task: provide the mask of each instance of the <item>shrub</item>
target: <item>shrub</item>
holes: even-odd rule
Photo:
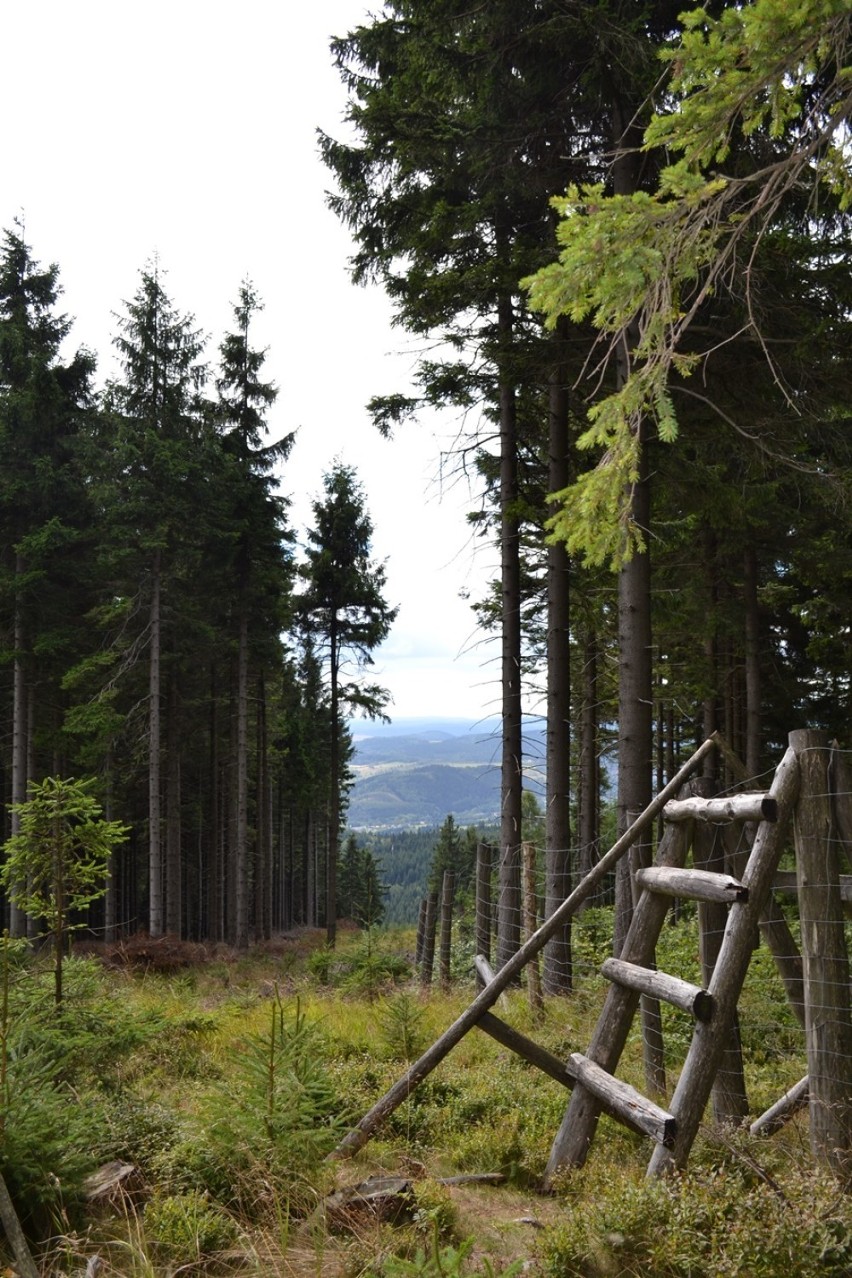
[[[611,1177],[607,1194],[584,1199],[584,1210],[571,1213],[563,1224],[547,1231],[539,1248],[543,1272],[551,1278],[598,1278],[618,1274],[652,1274],[657,1278],[687,1278],[708,1274],[723,1278],[777,1278],[781,1274],[794,1272],[798,1278],[845,1278],[852,1262],[852,1213],[837,1188],[813,1177],[783,1189],[758,1180],[751,1184],[738,1170],[721,1169],[714,1173],[685,1175],[675,1182]]]
[[[143,1218],[146,1234],[172,1264],[187,1265],[211,1256],[233,1245],[238,1236],[237,1224],[222,1208],[210,1202],[205,1195],[196,1191],[153,1199],[146,1205]]]

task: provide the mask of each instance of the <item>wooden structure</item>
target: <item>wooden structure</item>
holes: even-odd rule
[[[772,950],[793,1004],[802,1008],[807,1040],[809,1075],[795,1090],[788,1109],[809,1098],[814,1156],[837,1171],[848,1172],[852,1155],[852,1027],[837,848],[831,832],[852,829],[847,811],[840,820],[833,816],[830,749],[819,733],[795,732],[767,792],[718,798],[682,790],[721,739],[709,738],[552,915],[493,977],[485,961],[476,963],[480,978],[490,978],[470,1006],[342,1141],[336,1154],[352,1154],[475,1025],[571,1090],[572,1095],[553,1145],[545,1178],[547,1185],[560,1168],[584,1163],[602,1110],[654,1140],[649,1175],[685,1165],[712,1092],[717,1119],[743,1121],[745,1101],[740,1079],[737,1004],[759,929]],[[611,870],[662,814],[665,824],[654,865],[635,870],[636,905],[619,958],[606,960],[602,972],[611,984],[589,1048],[562,1061],[493,1015],[490,1009]],[[693,1017],[693,1038],[671,1100],[665,1108],[616,1077],[615,1071],[641,1000],[665,1000]],[[703,988],[654,969],[655,946],[673,898],[694,898],[714,924],[713,944],[702,944]],[[790,828],[795,837],[803,940],[801,967],[790,957],[788,932],[770,898],[779,860]],[[729,827],[731,822],[749,835],[750,851],[734,875],[708,839],[695,839],[695,830]],[[734,1077],[734,1086],[719,1090],[721,1070]],[[688,850],[697,843],[696,865],[686,866]]]

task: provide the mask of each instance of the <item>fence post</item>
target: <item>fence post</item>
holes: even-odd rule
[[[450,983],[451,942],[452,936],[452,917],[454,897],[454,886],[455,876],[453,872],[445,869],[443,877],[441,905],[440,964],[440,979],[442,988],[445,992],[449,990]]]
[[[794,815],[794,825],[805,994],[806,1031],[809,1079],[810,1135],[812,1152],[817,1160],[834,1171],[847,1174],[852,1162],[852,1015],[850,1011],[849,962],[845,941],[839,873],[838,842],[832,825],[829,768],[831,757],[826,733],[800,730],[790,733],[790,743],[798,757],[802,785]]]
[[[730,1034],[711,1092],[714,1119],[718,1124],[739,1126],[748,1113],[748,1102],[744,1077],[739,1019],[735,1010]],[[728,905],[700,900],[697,907],[699,931],[699,948],[704,986],[708,986],[712,978],[728,919]],[[696,821],[693,832],[693,863],[696,870],[725,873],[724,832],[720,826]],[[701,776],[692,782],[692,791],[704,798],[713,798],[717,791],[714,779]]]
[[[523,865],[524,903],[524,924],[525,940],[529,939],[537,929],[536,886],[536,857],[534,844],[525,841],[522,846]],[[544,1005],[538,955],[532,958],[527,966],[527,978],[528,996],[531,1009],[535,1012],[543,1012]]]
[[[419,970],[422,962],[425,933],[425,927],[428,901],[425,897],[421,899],[418,916],[415,950],[415,970]]]
[[[427,899],[427,905],[424,924],[424,931],[421,964],[421,985],[426,986],[431,985],[434,963],[435,942],[438,907],[438,892],[430,892]]]
[[[490,964],[491,952],[491,889],[492,857],[490,845],[479,841],[477,848],[475,895],[475,953],[484,957]],[[477,986],[482,989],[483,983],[481,977],[477,971]]]

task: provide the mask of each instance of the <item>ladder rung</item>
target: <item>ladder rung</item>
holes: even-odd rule
[[[673,897],[725,903],[745,902],[748,898],[748,889],[741,883],[728,875],[707,871],[660,866],[637,869],[635,876],[636,882],[648,890]]]
[[[663,809],[664,819],[668,821],[681,821],[691,819],[713,823],[725,823],[733,821],[759,822],[765,820],[777,823],[778,815],[777,800],[765,793],[743,793],[720,798],[702,798],[695,796],[679,800],[670,800]]]
[[[582,1085],[600,1101],[604,1109],[627,1125],[651,1137],[658,1143],[668,1148],[673,1144],[676,1135],[677,1125],[674,1116],[655,1104],[630,1085],[616,1078],[580,1053],[573,1053],[567,1062],[568,1068]]]
[[[672,975],[610,957],[603,964],[601,970],[603,975],[613,982],[639,991],[644,994],[659,998],[687,1012],[699,1020],[705,1021],[711,1018],[713,1006],[712,996],[708,991]]]

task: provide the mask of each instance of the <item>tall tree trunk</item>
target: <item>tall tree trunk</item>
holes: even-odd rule
[[[249,943],[249,875],[248,852],[248,626],[246,613],[241,601],[240,610],[237,671],[236,797],[234,863],[235,877],[235,917],[234,942],[237,948],[246,949]]]
[[[104,914],[104,940],[108,943],[115,942],[117,935],[118,907],[120,886],[122,881],[120,848],[112,847],[109,852]],[[107,821],[114,821],[113,788],[113,758],[111,744],[107,749],[105,763],[105,785],[104,816]]]
[[[330,628],[331,665],[330,674],[330,706],[331,728],[330,757],[330,796],[329,800],[326,869],[326,939],[329,947],[334,947],[336,943],[337,891],[337,872],[339,855],[341,763],[341,726],[339,722],[339,668],[337,618],[333,615]]]
[[[207,912],[207,938],[213,941],[221,941],[224,937],[223,901],[223,876],[225,864],[223,832],[224,824],[221,797],[218,730],[218,697],[215,668],[211,667],[210,682],[211,687],[210,696],[209,791],[209,825],[206,886]]]
[[[181,769],[177,682],[173,673],[169,681],[167,739],[165,882],[165,929],[168,934],[178,937],[183,936],[182,845],[181,798]]]
[[[272,800],[268,760],[265,681],[261,672],[257,685],[257,864],[257,882],[255,888],[255,924],[258,939],[269,940],[272,929]]]
[[[15,562],[15,576],[16,580],[14,626],[14,648],[12,738],[11,797],[12,804],[21,804],[27,800],[27,761],[28,753],[27,726],[26,633],[20,583],[25,569],[23,557],[17,554]],[[26,931],[26,918],[22,910],[10,902],[9,911],[9,930],[12,937],[23,937]],[[20,832],[20,815],[13,811],[10,816],[10,832],[13,837]]]
[[[619,714],[618,759],[618,833],[623,833],[634,815],[644,810],[651,801],[653,780],[653,710],[650,547],[650,488],[647,470],[645,423],[639,426],[637,479],[629,495],[631,517],[645,537],[645,553],[635,553],[621,568],[618,575]],[[634,193],[639,187],[639,145],[641,138],[633,104],[616,102],[613,117],[617,152],[613,167],[613,191],[617,195]],[[614,953],[619,954],[632,916],[631,866],[650,857],[647,845],[636,850],[638,856],[621,859],[616,876]],[[632,325],[618,351],[617,382],[622,386],[630,371],[630,349],[638,337]]]
[[[757,559],[753,541],[749,541],[745,551],[744,562],[745,648],[745,698],[746,702],[745,761],[749,777],[756,778],[760,772],[761,750],[761,688],[760,665],[760,627],[759,620]]]
[[[149,828],[148,852],[149,872],[149,932],[152,937],[162,937],[164,928],[163,870],[161,828],[161,556],[158,550],[154,556],[152,567],[150,622],[149,680],[148,802]]]
[[[548,601],[547,662],[545,920],[549,918],[569,893],[571,884],[570,773],[571,754],[570,747],[571,682],[570,667],[570,563],[564,542],[548,545],[547,570]],[[553,343],[558,355],[550,376],[548,416],[549,462],[548,487],[551,493],[562,490],[569,483],[569,399],[564,352],[565,322],[560,321]],[[570,992],[572,981],[571,922],[569,918],[544,949],[543,988],[547,995]]]
[[[582,661],[582,696],[580,718],[578,823],[579,858],[579,876],[583,879],[596,862],[599,839],[600,789],[600,767],[598,757],[598,711],[597,636],[593,627],[589,625],[583,638]]]
[[[718,728],[718,696],[719,698],[716,622],[718,607],[718,573],[715,536],[711,528],[705,526],[702,538],[707,599],[706,631],[704,638],[704,647],[706,690],[703,705],[703,738],[708,739]],[[715,755],[710,752],[704,762],[703,775],[713,778],[717,765]]]
[[[518,513],[516,392],[506,366],[513,336],[512,298],[505,296],[498,303],[498,324],[501,356],[500,383],[500,468],[502,627],[501,681],[502,699],[501,815],[498,922],[496,961],[499,970],[519,948],[521,932],[521,903],[522,753],[520,533]]]

